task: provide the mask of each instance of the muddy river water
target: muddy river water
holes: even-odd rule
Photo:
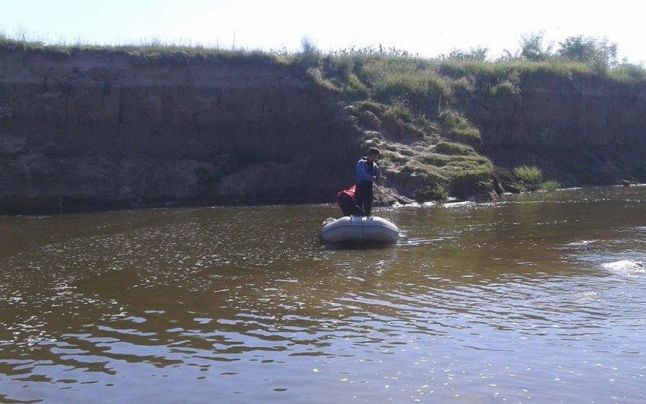
[[[376,214],[394,220],[404,232],[398,245],[381,249],[331,249],[321,245],[316,236],[322,220],[338,214],[332,205],[275,207],[159,209],[35,217],[0,217],[0,401],[93,402],[265,402],[269,401],[346,402],[646,402],[646,187],[614,187],[505,197],[492,203],[377,209]]]

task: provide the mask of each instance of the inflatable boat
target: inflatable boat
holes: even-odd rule
[[[397,226],[384,218],[376,217],[347,216],[335,220],[329,219],[323,223],[323,227],[321,231],[321,238],[326,243],[334,244],[345,243],[390,244],[395,243],[399,237],[399,230]]]

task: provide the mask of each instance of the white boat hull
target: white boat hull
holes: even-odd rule
[[[347,216],[325,223],[321,231],[321,237],[324,242],[333,244],[354,242],[388,244],[395,243],[399,238],[399,230],[395,224],[383,218],[377,217],[369,217]]]

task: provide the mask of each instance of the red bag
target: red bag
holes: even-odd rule
[[[352,185],[349,189],[343,190],[337,193],[337,207],[339,204],[339,200],[342,195],[346,195],[350,197],[353,201],[355,201],[356,193],[356,185]]]

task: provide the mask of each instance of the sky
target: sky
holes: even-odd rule
[[[587,1],[561,0],[443,0],[439,1],[403,0],[390,1],[324,0],[315,1],[277,0],[272,1],[244,0],[0,0],[0,32],[7,35],[52,43],[133,44],[154,41],[195,45],[257,49],[298,49],[302,38],[307,35],[322,51],[373,45],[393,46],[421,56],[430,57],[449,52],[454,48],[466,49],[477,46],[488,47],[490,57],[498,57],[505,49],[516,50],[522,35],[543,31],[547,40],[556,43],[569,36],[581,35],[607,38],[619,45],[619,56],[635,63],[646,63],[644,12],[646,5],[637,0]]]

